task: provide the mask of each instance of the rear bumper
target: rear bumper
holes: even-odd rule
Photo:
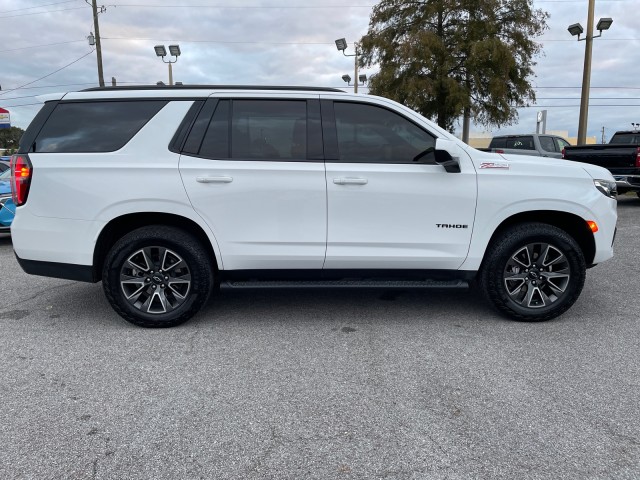
[[[98,282],[94,278],[92,266],[40,261],[21,259],[16,253],[16,258],[19,264],[24,271],[29,274],[64,279],[94,283]]]
[[[636,190],[640,191],[640,175],[613,175],[616,182],[618,189],[627,191],[630,190]]]

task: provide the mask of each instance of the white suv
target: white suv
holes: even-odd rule
[[[102,283],[115,311],[130,322],[147,327],[167,327],[185,322],[203,306],[214,286],[303,286],[467,287],[472,279],[500,311],[517,320],[547,320],[561,314],[575,302],[584,284],[586,268],[611,258],[616,221],[615,181],[607,170],[595,166],[537,157],[511,156],[477,151],[408,108],[382,97],[349,94],[329,88],[184,86],[170,87],[103,88],[50,96],[22,138],[19,153],[12,158],[12,184],[17,211],[12,228],[13,246],[21,266],[27,273]]]

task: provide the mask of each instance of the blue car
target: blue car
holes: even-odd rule
[[[10,169],[0,173],[0,233],[10,233],[10,226],[13,220],[15,212],[15,205],[12,200],[10,182]]]

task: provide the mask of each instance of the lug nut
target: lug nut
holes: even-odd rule
[[[156,285],[153,285],[152,288],[155,289],[156,289]]]
[[[167,276],[165,276],[165,280],[168,281],[169,277]]]
[[[162,283],[161,288],[165,288],[165,285],[163,284]]]

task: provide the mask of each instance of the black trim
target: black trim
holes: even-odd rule
[[[332,162],[339,162],[337,134],[333,104],[333,100],[323,100],[325,99],[321,100],[320,99],[322,120],[322,128],[324,143],[324,147],[325,161]]]
[[[241,90],[274,91],[285,91],[289,90],[296,91],[331,92],[347,93],[345,91],[337,88],[321,87],[289,86],[270,86],[248,85],[183,85],[170,86],[164,85],[119,86],[99,87],[94,87],[82,90],[82,92],[109,91],[117,91],[122,90],[126,91],[137,90],[208,90]]]
[[[174,136],[169,145],[169,150],[174,153],[180,153],[186,140],[187,135],[191,129],[197,117],[197,116],[205,102],[204,100],[194,101],[194,102],[183,119]]]
[[[201,147],[205,134],[211,121],[219,100],[218,98],[208,98],[195,120],[185,141],[182,148],[182,152],[194,156],[199,156],[198,153]]]
[[[44,105],[36,115],[27,128],[20,140],[18,151],[15,153],[22,154],[26,154],[31,152],[35,141],[41,130],[59,102],[58,100],[46,102]]]
[[[96,283],[98,280],[94,278],[93,266],[41,261],[21,259],[16,253],[15,255],[17,260],[22,269],[29,274],[64,279],[93,283]]]
[[[324,151],[321,118],[320,101],[317,99],[307,99],[307,160],[312,161],[320,161],[324,160]]]
[[[293,281],[350,280],[462,280],[468,281],[473,279],[477,276],[477,271],[447,270],[382,269],[296,269],[288,270],[224,270],[219,272],[222,281]]]

